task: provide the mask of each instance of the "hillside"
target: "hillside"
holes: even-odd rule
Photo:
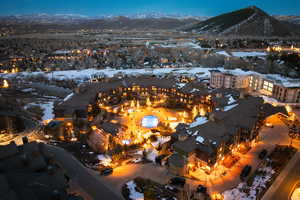
[[[45,16],[40,17],[4,17],[0,18],[0,29],[4,28],[12,30],[16,30],[17,33],[32,32],[62,31],[73,31],[85,29],[95,29],[99,30],[108,29],[138,30],[161,30],[174,29],[181,26],[188,24],[192,24],[201,22],[197,19],[193,18],[175,19],[177,18],[135,18],[123,17],[123,16],[111,18],[99,19],[84,18],[69,16],[65,17],[57,16],[53,17]]]
[[[259,36],[264,36],[271,37],[275,36],[284,37],[295,36],[299,36],[300,31],[299,26],[286,22],[280,21],[269,15],[260,9],[254,6],[253,6],[235,11],[228,13],[222,14],[199,23],[184,27],[183,30],[186,31],[192,31],[194,32],[205,33],[222,35]]]
[[[291,23],[298,24],[300,25],[300,16],[290,15],[275,15],[274,17],[278,20],[287,22]]]

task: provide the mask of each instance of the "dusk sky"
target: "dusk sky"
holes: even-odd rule
[[[170,14],[183,14],[199,16],[214,16],[226,12],[238,9],[252,5],[255,5],[261,8],[270,14],[281,14],[300,15],[300,0],[221,0],[1,0],[0,5],[0,15],[25,14],[41,13],[58,14],[80,14],[90,16],[97,16],[109,14],[119,15],[124,14],[142,13],[153,12],[158,12]]]

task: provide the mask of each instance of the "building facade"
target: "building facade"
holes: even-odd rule
[[[211,70],[210,86],[213,88],[222,88],[241,89],[243,88],[254,94],[263,95],[273,98],[280,102],[285,103],[289,103],[296,104],[300,103],[300,86],[298,86],[292,82],[285,84],[280,81],[275,79],[271,77],[266,76],[257,74],[244,75],[227,72],[222,72],[218,70]]]
[[[232,89],[247,88],[249,84],[249,77],[247,76],[239,76],[226,72],[224,73],[218,70],[212,70],[211,73],[210,86],[214,88],[228,88]]]

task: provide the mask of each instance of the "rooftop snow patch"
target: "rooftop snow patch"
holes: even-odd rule
[[[225,96],[228,98],[228,105],[235,103],[236,101],[232,96],[231,94]]]
[[[203,143],[205,139],[201,136],[197,136],[196,139],[196,141],[203,144]]]
[[[215,53],[221,55],[228,57],[232,57],[225,51],[219,51]]]
[[[237,106],[239,104],[232,104],[234,105],[225,106],[224,109],[225,112],[230,110]]]
[[[194,122],[191,123],[189,127],[192,128],[203,124],[209,121],[207,119],[206,117],[197,117]]]

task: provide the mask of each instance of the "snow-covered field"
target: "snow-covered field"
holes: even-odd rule
[[[71,79],[80,82],[90,80],[91,76],[95,74],[99,74],[103,75],[107,77],[114,77],[115,75],[122,74],[130,76],[136,76],[145,74],[148,75],[165,75],[170,74],[191,76],[199,78],[210,78],[210,70],[219,70],[223,73],[225,71],[237,75],[249,75],[254,74],[263,76],[264,78],[273,80],[280,83],[286,87],[300,87],[300,79],[293,79],[289,78],[276,74],[270,74],[266,75],[251,71],[244,71],[240,69],[228,70],[221,67],[212,68],[196,67],[184,68],[157,68],[153,69],[149,68],[137,69],[128,69],[118,70],[110,68],[102,69],[93,69],[77,70],[59,71],[55,71],[51,73],[41,72],[24,72],[13,74],[0,74],[0,78],[14,78],[12,77],[24,78],[36,75],[42,74],[46,76],[49,80],[53,78],[53,79],[64,80]]]
[[[267,56],[267,53],[265,52],[230,52],[230,54],[226,51],[217,51],[216,54],[222,55],[228,57],[242,57],[240,58],[247,57],[262,57]]]
[[[231,52],[232,55],[236,57],[256,57],[265,56],[268,54],[265,52]]]
[[[160,47],[165,48],[187,48],[202,49],[206,49],[204,48],[203,48],[197,44],[192,42],[187,42],[183,43],[173,44],[162,45],[164,44],[160,45]]]

